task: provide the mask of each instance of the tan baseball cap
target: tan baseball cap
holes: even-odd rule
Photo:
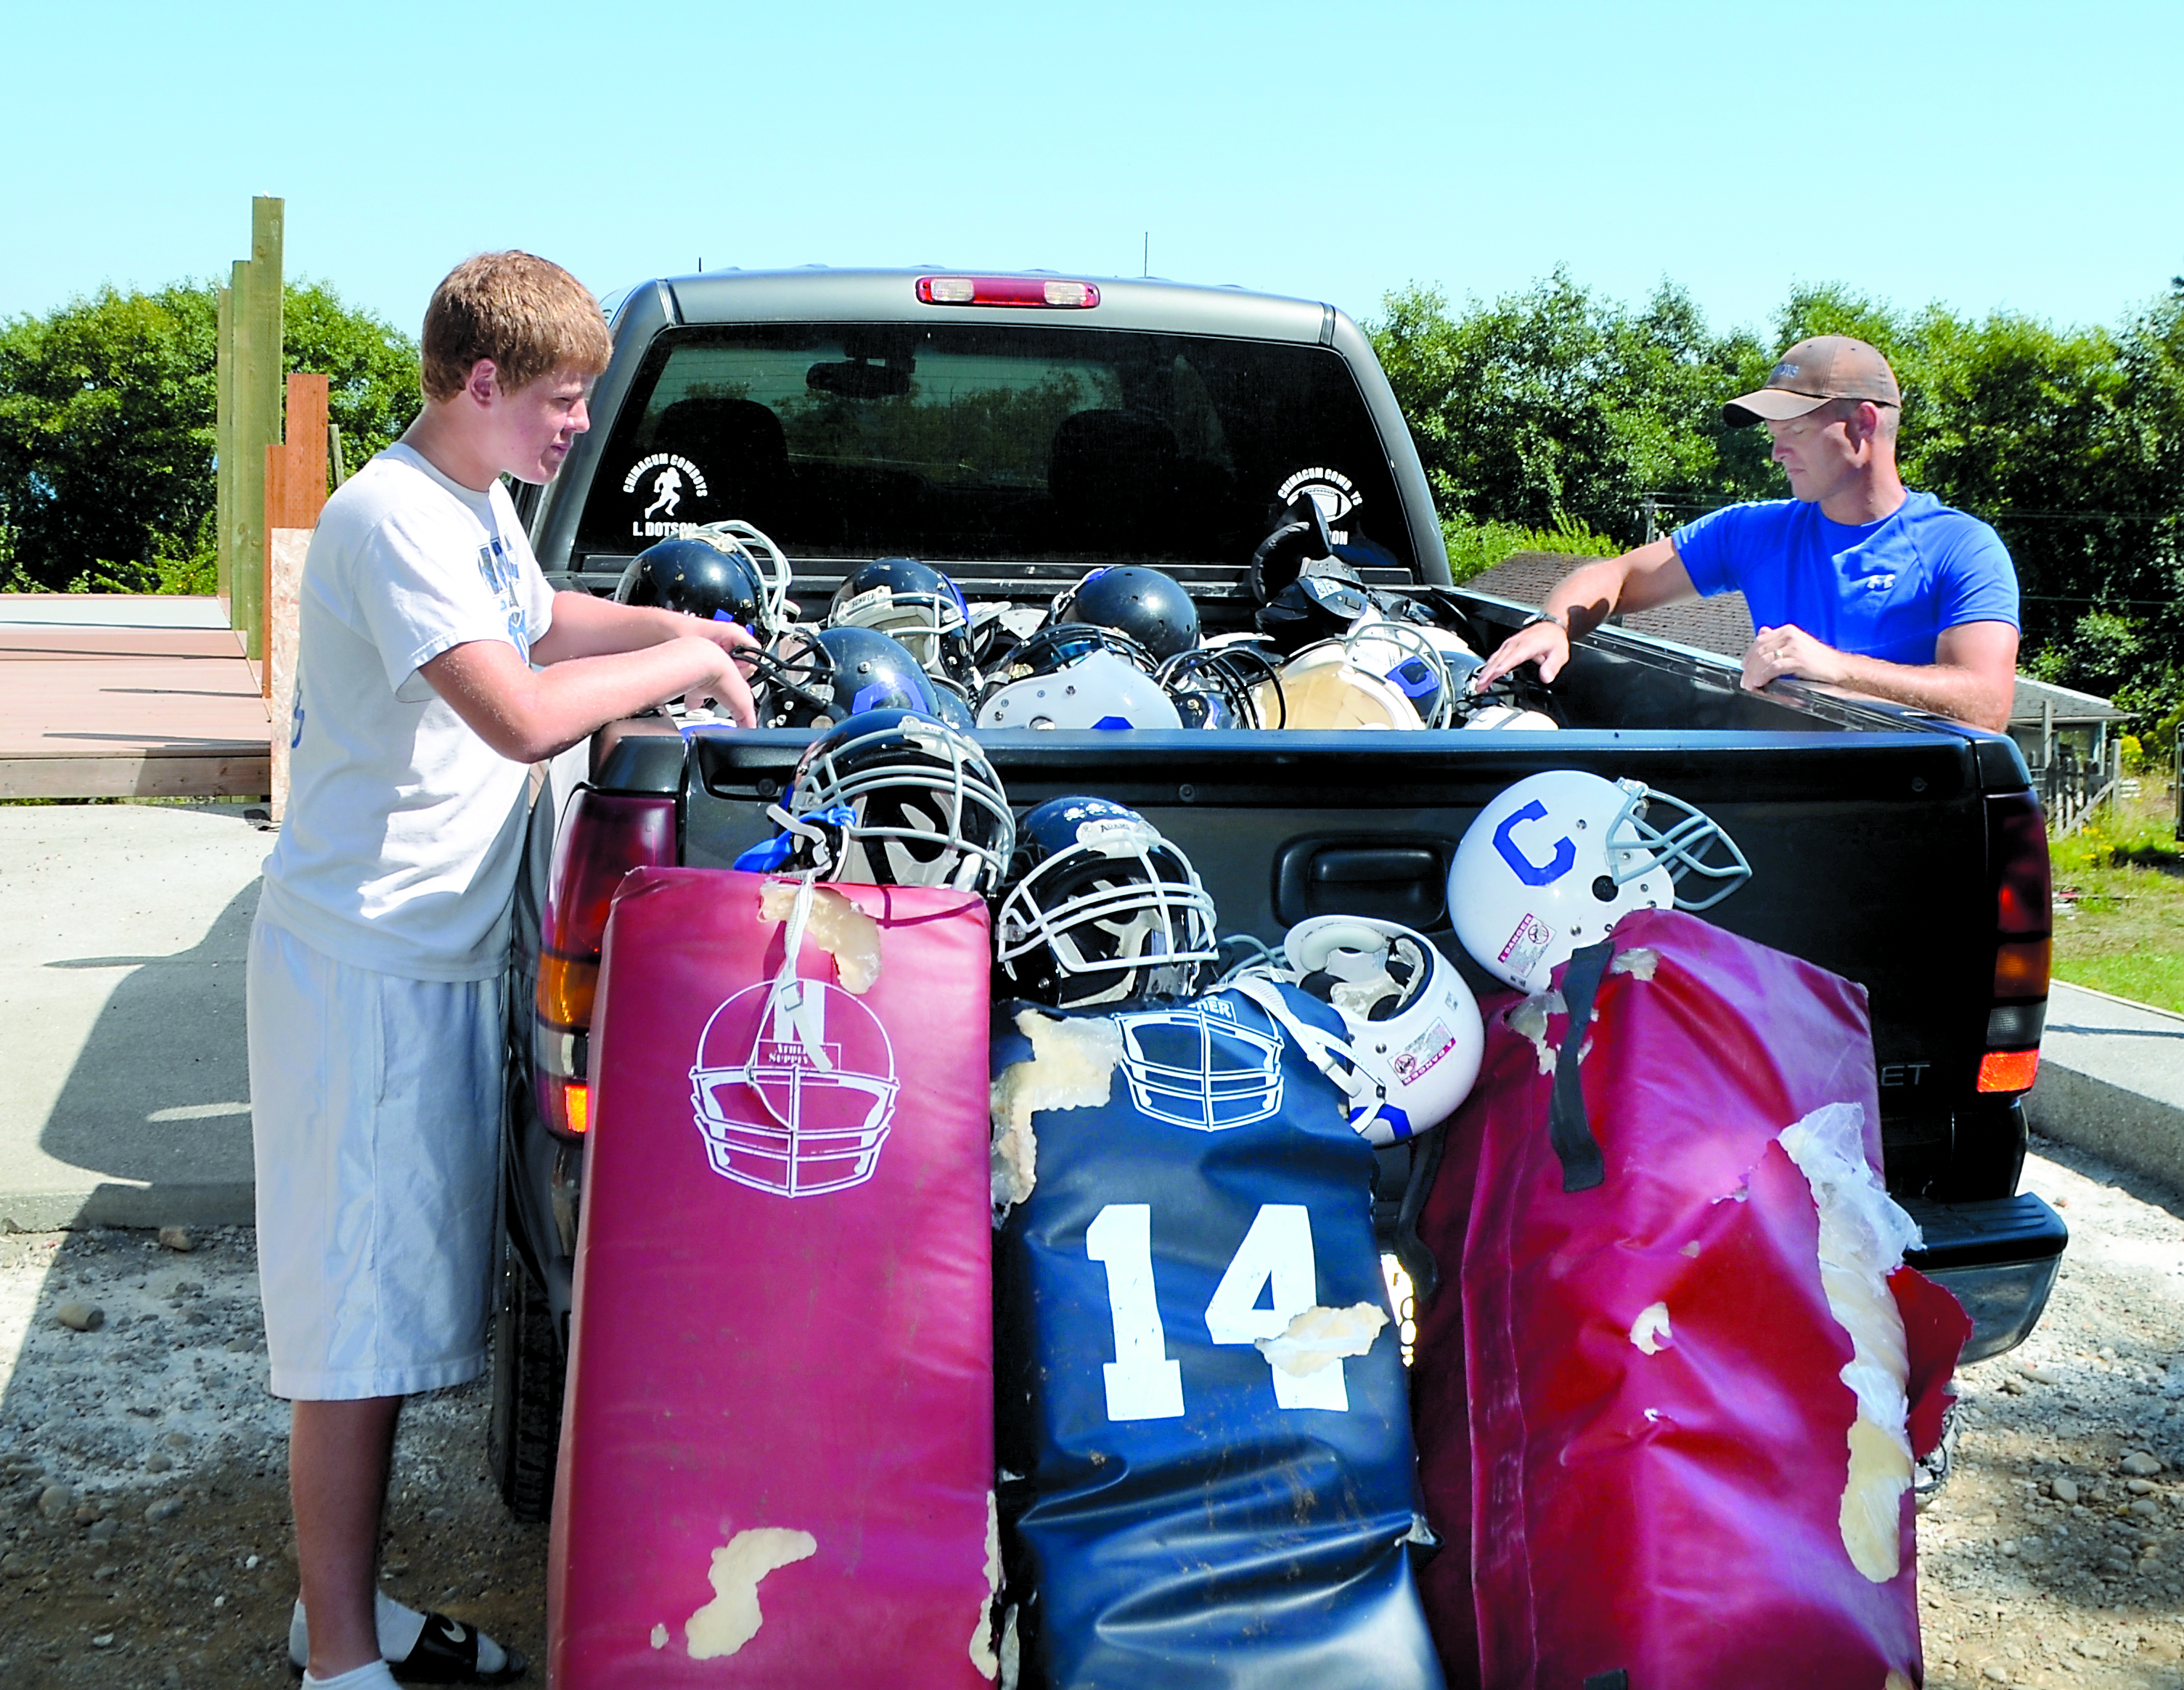
[[[1826,335],[1803,340],[1783,352],[1763,388],[1724,404],[1724,419],[1730,427],[1744,427],[1763,421],[1784,421],[1802,416],[1836,399],[1851,399],[1901,407],[1901,393],[1894,374],[1883,355],[1870,344],[1847,336]]]

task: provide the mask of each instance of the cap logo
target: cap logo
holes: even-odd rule
[[[1769,378],[1770,384],[1794,378],[1800,373],[1800,366],[1795,363],[1785,361],[1777,365],[1773,371]]]

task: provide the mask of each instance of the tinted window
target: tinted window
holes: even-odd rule
[[[734,516],[754,522],[797,557],[856,557],[898,553],[946,560],[1137,560],[1242,566],[1270,525],[1285,486],[1311,483],[1339,529],[1388,549],[1402,567],[1412,563],[1386,460],[1355,382],[1337,354],[1318,347],[1083,330],[1035,331],[972,325],[766,325],[674,331],[653,348],[621,415],[589,495],[578,538],[579,551],[625,555],[691,525]]]

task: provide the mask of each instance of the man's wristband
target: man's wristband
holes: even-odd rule
[[[1518,625],[1518,633],[1535,625],[1544,624],[1553,625],[1565,634],[1566,639],[1574,639],[1568,621],[1542,611],[1535,611]]]

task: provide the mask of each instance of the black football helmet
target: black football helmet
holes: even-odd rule
[[[999,778],[978,742],[939,718],[905,709],[866,710],[841,722],[815,739],[799,761],[788,808],[795,816],[844,807],[853,814],[838,867],[829,878],[867,884],[950,887],[990,897],[998,892],[1015,848],[1014,818]]]
[[[1279,728],[1286,725],[1286,704],[1280,683],[1279,658],[1255,643],[1237,642],[1196,648],[1177,654],[1162,664],[1156,677],[1168,691],[1186,728],[1240,729]]]
[[[889,636],[868,628],[847,627],[792,630],[757,661],[755,678],[765,684],[759,718],[764,727],[827,728],[864,711],[892,708],[935,713],[934,685],[907,650]]]
[[[1187,858],[1135,812],[1095,796],[1051,799],[1023,817],[995,927],[996,962],[1003,990],[1058,1009],[1117,1003],[1145,996],[1185,996],[1195,989],[1201,967],[1217,957],[1214,907]]]
[[[1087,623],[1118,630],[1144,646],[1157,660],[1165,660],[1200,644],[1200,612],[1187,591],[1172,577],[1159,570],[1139,566],[1117,566],[1095,569],[1072,587],[1055,596],[1046,624]]]
[[[777,633],[777,607],[760,564],[747,548],[728,536],[703,533],[659,541],[631,560],[616,587],[614,598],[622,604],[661,607],[706,620],[726,619],[746,627],[762,644]]]
[[[1350,626],[1374,609],[1373,602],[1361,586],[1332,575],[1306,575],[1290,583],[1255,614],[1255,624],[1261,633],[1284,654],[1292,654],[1323,639],[1340,637]]]
[[[1301,492],[1293,498],[1255,551],[1245,577],[1251,591],[1261,605],[1271,603],[1284,588],[1304,577],[1328,575],[1355,583],[1362,580],[1354,565],[1340,556],[1323,510],[1309,494]]]
[[[833,596],[827,620],[829,626],[854,626],[878,629],[899,641],[930,674],[944,675],[963,683],[973,678],[970,610],[959,588],[946,574],[914,558],[889,557],[862,563],[848,573]]]

